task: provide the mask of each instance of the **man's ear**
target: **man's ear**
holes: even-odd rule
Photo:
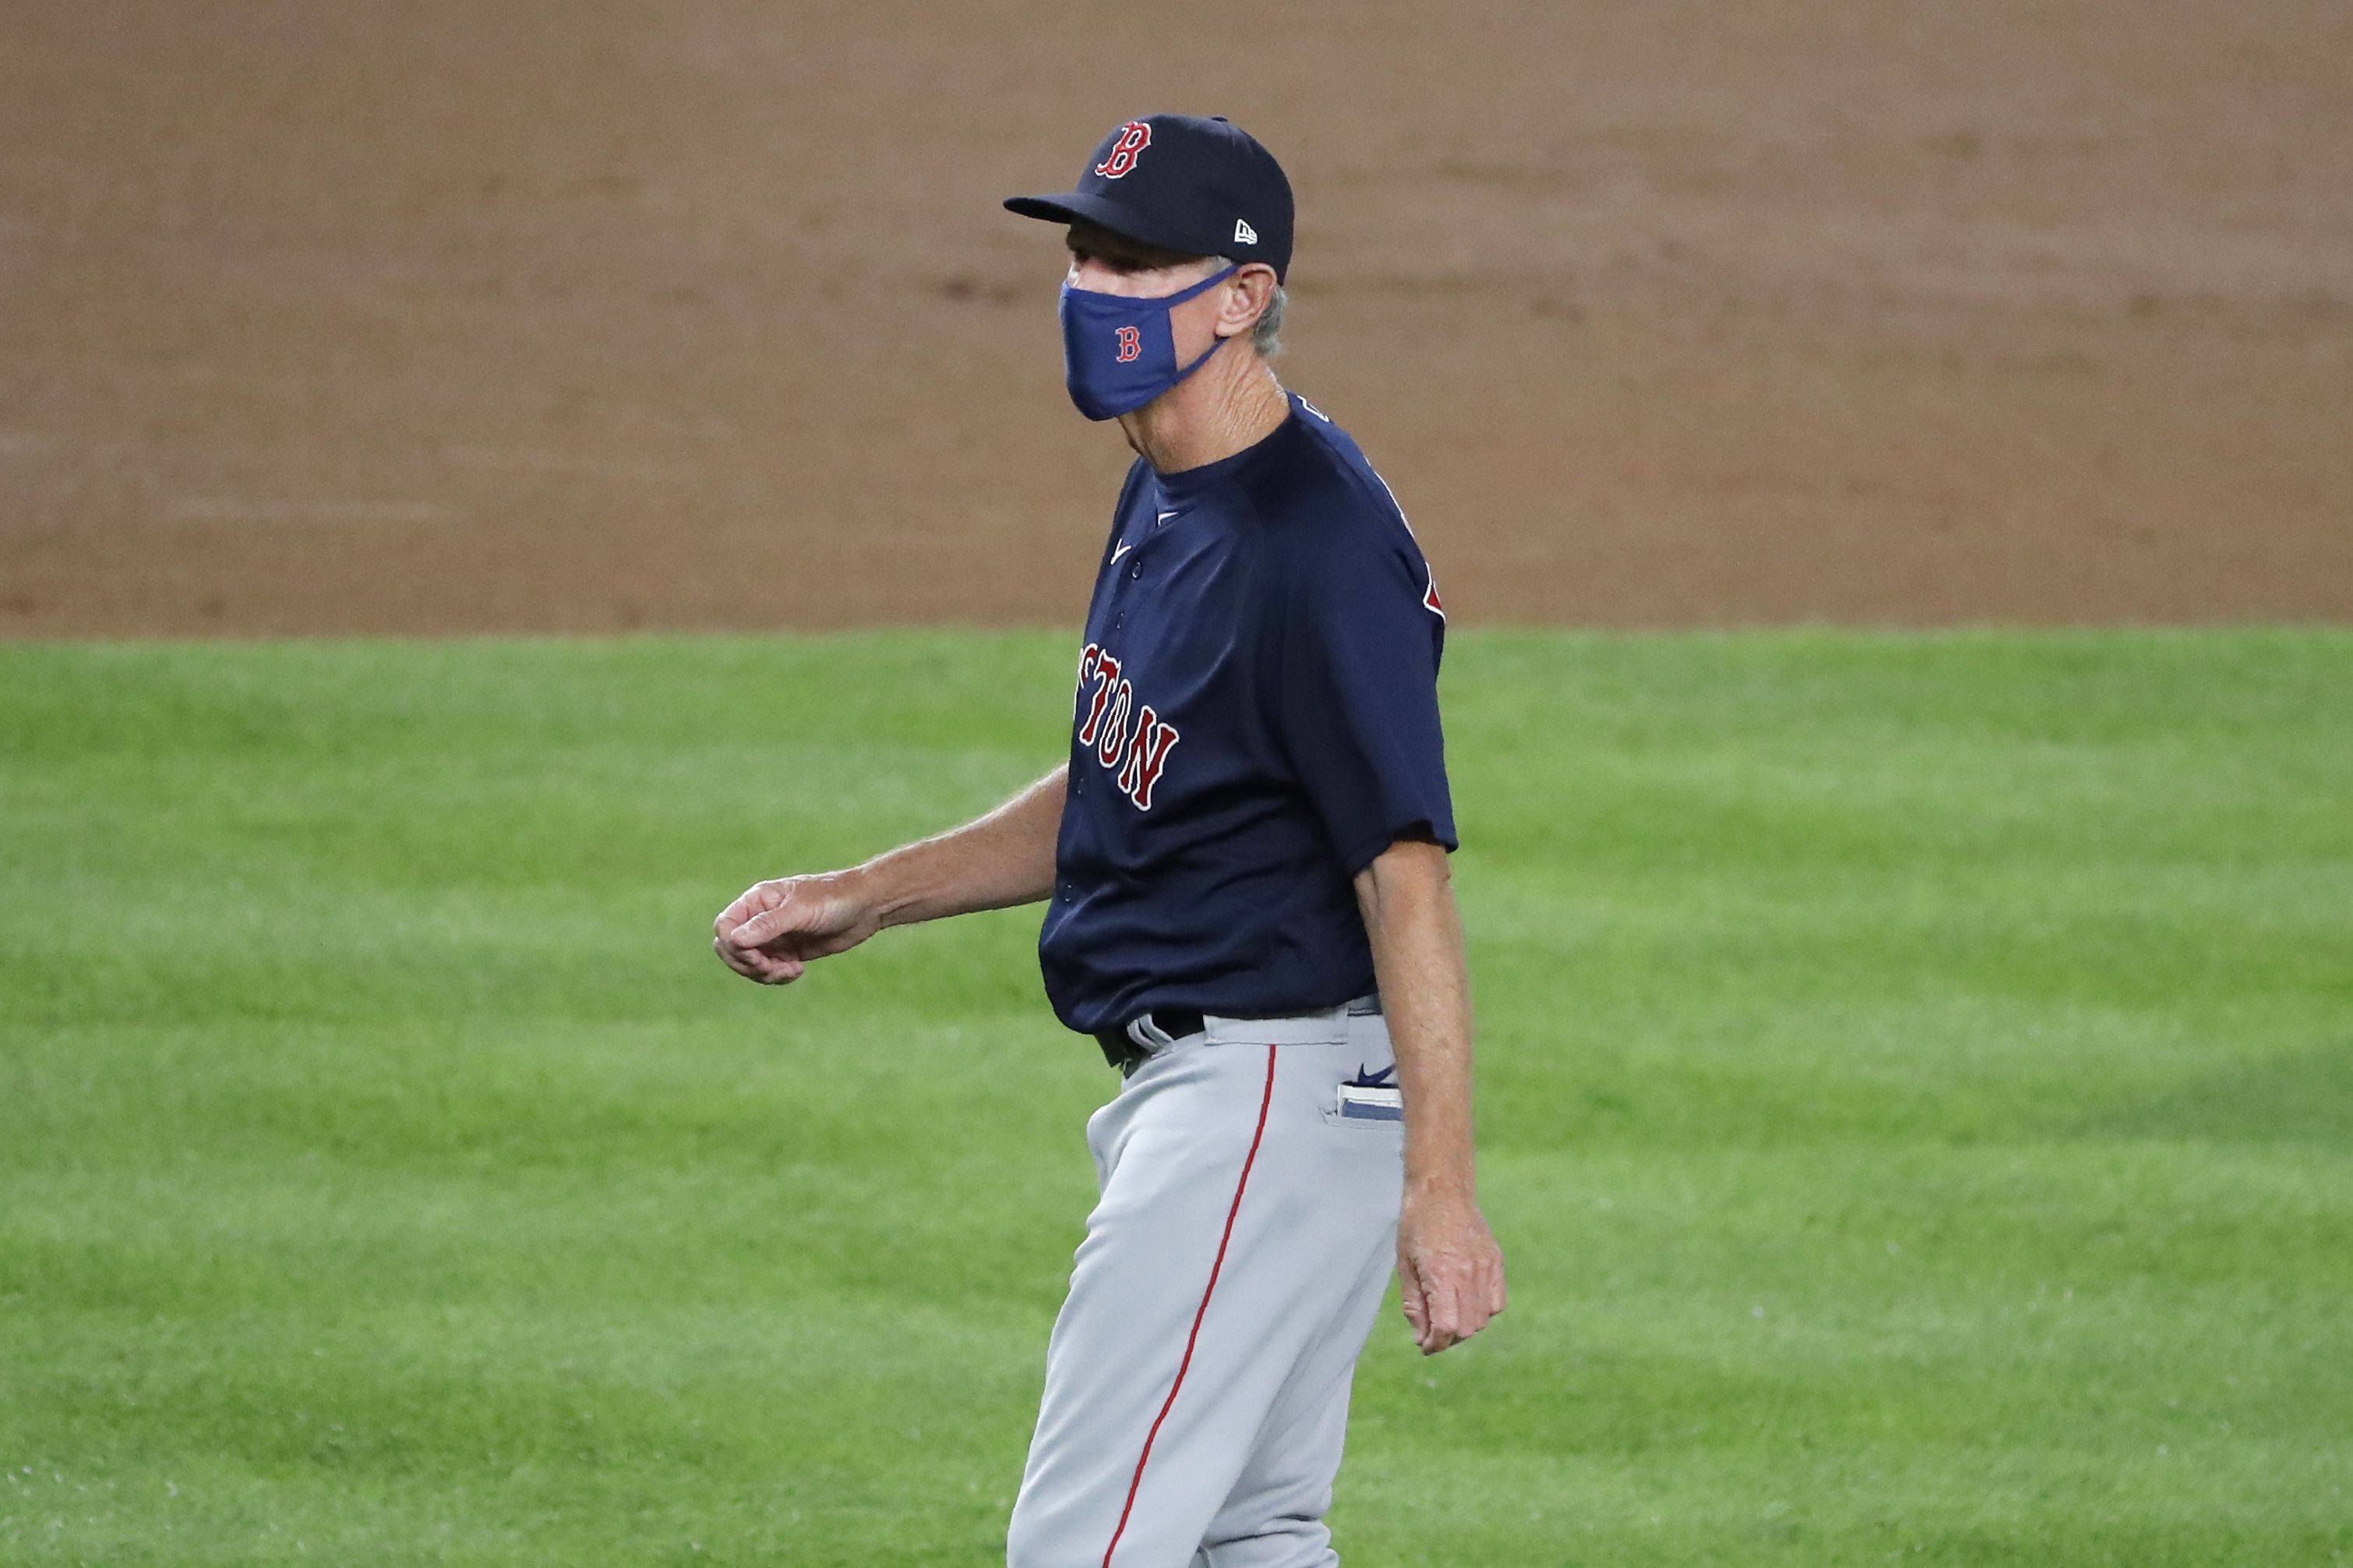
[[[1220,292],[1222,302],[1216,331],[1221,339],[1247,334],[1268,308],[1276,284],[1272,269],[1261,262],[1243,265]]]

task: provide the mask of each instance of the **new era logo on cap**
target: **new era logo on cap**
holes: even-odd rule
[[[1235,224],[1234,239],[1236,244],[1256,246],[1259,241],[1258,234],[1246,220],[1238,219]]]

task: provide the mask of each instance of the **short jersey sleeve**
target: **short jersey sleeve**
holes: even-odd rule
[[[1444,630],[1426,566],[1402,525],[1391,517],[1364,512],[1342,525],[1321,531],[1320,547],[1295,554],[1283,569],[1272,707],[1275,731],[1297,782],[1312,803],[1351,878],[1400,838],[1419,838],[1457,847],[1436,689]]]

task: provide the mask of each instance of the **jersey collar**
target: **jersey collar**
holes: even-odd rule
[[[1214,462],[1171,473],[1154,472],[1158,489],[1171,508],[1182,508],[1232,479],[1288,439],[1300,419],[1294,399],[1284,420],[1259,442]]]

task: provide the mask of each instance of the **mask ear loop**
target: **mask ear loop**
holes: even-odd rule
[[[1203,292],[1238,272],[1241,264],[1238,263],[1161,301],[1165,309],[1170,309]],[[1170,384],[1171,387],[1181,384],[1206,364],[1212,356],[1231,339],[1216,338],[1208,349],[1189,364],[1179,371]]]

